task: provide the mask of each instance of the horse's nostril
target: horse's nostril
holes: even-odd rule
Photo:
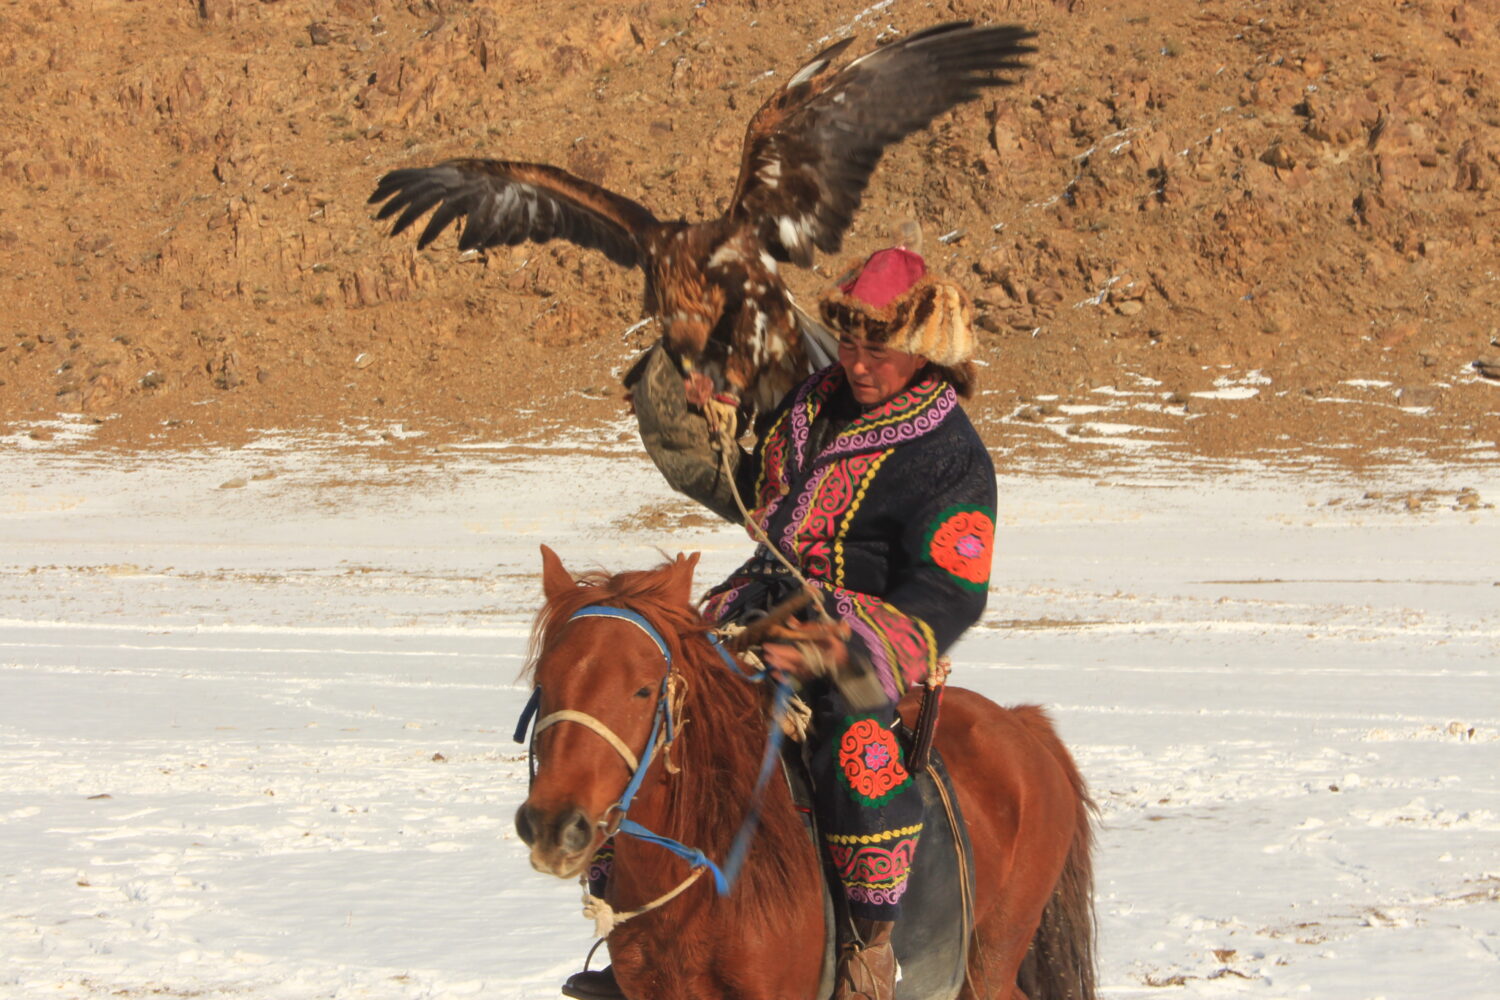
[[[515,826],[518,834],[522,841],[529,846],[533,844],[536,836],[535,825],[532,815],[532,808],[524,803],[517,811],[515,818]]]
[[[584,850],[592,843],[594,828],[585,814],[577,808],[554,814],[547,814],[528,804],[523,804],[517,811],[515,817],[515,828],[522,841],[529,846],[549,850],[558,849],[570,853],[577,853]]]
[[[574,810],[559,830],[559,845],[571,852],[578,852],[583,850],[591,843],[593,836],[593,829],[586,816],[580,811]]]

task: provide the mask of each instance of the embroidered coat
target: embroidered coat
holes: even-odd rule
[[[736,476],[740,492],[771,540],[824,592],[826,609],[851,627],[850,653],[868,661],[892,703],[927,674],[939,655],[979,618],[985,606],[993,546],[996,484],[992,461],[948,382],[929,373],[882,405],[859,413],[831,439],[816,433],[818,420],[844,384],[844,371],[836,365],[815,374],[788,395],[759,440],[753,455],[742,458]],[[759,552],[710,595],[704,611],[711,620],[736,620],[766,596],[753,585],[770,570],[768,553]]]

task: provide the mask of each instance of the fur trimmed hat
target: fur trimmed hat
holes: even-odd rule
[[[940,368],[955,369],[970,361],[975,351],[972,303],[961,288],[950,282],[927,276],[925,263],[920,256],[901,247],[879,250],[820,299],[821,321],[835,333],[850,335],[903,352],[922,355]]]

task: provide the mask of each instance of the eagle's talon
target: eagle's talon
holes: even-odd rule
[[[715,397],[714,384],[710,377],[701,373],[695,373],[684,378],[685,393],[689,404],[701,408],[705,407],[709,400]]]

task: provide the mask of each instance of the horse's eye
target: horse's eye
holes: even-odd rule
[[[651,685],[641,687],[635,694],[635,697],[640,698],[646,698],[650,697],[652,690]]]

